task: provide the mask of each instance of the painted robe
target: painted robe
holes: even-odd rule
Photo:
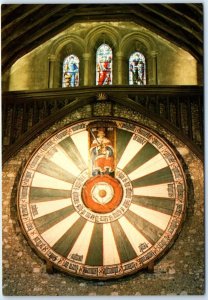
[[[90,151],[92,160],[92,175],[94,176],[102,174],[107,174],[112,175],[114,171],[114,153],[112,145],[110,141],[110,140],[105,137],[101,138],[98,137],[97,139],[94,139],[93,143],[92,143]]]

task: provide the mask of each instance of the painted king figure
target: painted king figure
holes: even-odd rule
[[[92,143],[90,148],[90,152],[92,163],[92,176],[108,174],[109,175],[114,176],[114,150],[111,141],[107,138],[105,136],[105,131],[103,128],[99,128],[96,138],[92,132],[91,132],[93,136],[94,139]]]

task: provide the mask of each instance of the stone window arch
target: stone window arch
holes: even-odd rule
[[[52,43],[48,56],[49,62],[49,87],[52,88],[70,87],[83,86],[84,62],[83,58],[84,48],[84,42],[82,38],[74,35],[67,35],[67,34],[57,39],[57,40]],[[63,82],[68,78],[64,78],[64,72],[67,72],[64,69],[66,65],[65,63],[71,61],[72,56],[78,67],[78,72],[76,72],[76,79],[75,83],[70,85],[68,79],[68,83]],[[73,73],[68,72],[68,76],[72,75]]]
[[[136,35],[135,33],[125,35],[120,44],[120,60],[121,60],[120,64],[122,67],[121,71],[122,75],[122,84],[128,84],[133,85],[132,80],[133,74],[130,74],[130,61],[134,56],[138,56],[138,60],[142,61],[144,64],[144,66],[140,66],[141,68],[144,67],[143,72],[144,73],[143,78],[143,84],[140,80],[135,83],[137,85],[146,85],[157,84],[158,71],[157,68],[157,49],[156,44],[153,38],[149,35],[139,31]]]
[[[108,45],[111,49],[112,53],[112,60],[111,64],[112,70],[111,84],[115,85],[116,83],[117,85],[117,73],[118,75],[117,66],[117,59],[116,55],[119,43],[119,34],[118,30],[117,30],[110,25],[104,24],[103,24],[95,28],[92,28],[88,33],[85,38],[85,44],[86,46],[85,51],[90,54],[89,55],[89,60],[88,58],[89,64],[88,72],[89,76],[88,77],[89,79],[87,83],[89,85],[96,85],[96,76],[98,76],[97,72],[96,63],[96,56],[98,48],[103,44],[104,44]]]

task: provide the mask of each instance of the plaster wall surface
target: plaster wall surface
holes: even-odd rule
[[[46,271],[46,264],[40,259],[29,245],[21,230],[17,214],[16,200],[18,183],[22,169],[32,153],[44,140],[57,130],[72,122],[81,120],[91,117],[93,110],[94,116],[110,116],[111,112],[111,108],[103,103],[99,103],[93,106],[89,105],[85,106],[70,113],[61,120],[49,128],[27,145],[25,146],[3,166],[2,175],[2,193],[3,197],[2,212],[2,226],[3,232],[2,236],[3,252],[3,295],[11,295],[22,296],[31,295],[48,295],[52,296],[59,295],[67,295],[71,296],[84,295],[88,296],[99,295],[111,295],[115,296],[130,295],[204,295],[204,205],[203,182],[203,164],[180,140],[176,139],[173,135],[157,124],[149,119],[130,109],[120,105],[114,105],[114,116],[122,117],[128,120],[132,120],[148,127],[163,136],[172,146],[178,154],[183,165],[185,174],[187,179],[188,191],[187,211],[184,223],[181,231],[175,242],[164,256],[156,263],[154,273],[149,273],[142,271],[128,277],[117,280],[96,282],[73,277],[57,272],[49,275]]]

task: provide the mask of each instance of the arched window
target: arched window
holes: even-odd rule
[[[74,87],[79,86],[79,58],[76,56],[72,54],[64,59],[63,66],[63,72],[62,83],[62,87]]]
[[[104,43],[97,49],[96,56],[96,85],[111,85],[112,83],[112,50],[109,45],[108,45]]]
[[[146,83],[146,63],[145,58],[143,54],[139,52],[135,52],[130,56],[129,61],[129,84],[132,85],[145,85]]]

